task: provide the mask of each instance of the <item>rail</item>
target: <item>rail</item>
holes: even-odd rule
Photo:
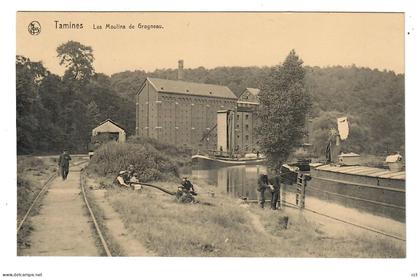
[[[105,252],[108,257],[111,257],[112,255],[110,251],[107,243],[98,224],[94,214],[92,210],[88,200],[86,194],[84,186],[84,180],[82,176],[82,174],[80,174],[80,186],[82,193],[84,201],[91,217],[93,221],[95,228],[96,231],[99,237],[103,248]],[[83,172],[83,169],[80,171]]]

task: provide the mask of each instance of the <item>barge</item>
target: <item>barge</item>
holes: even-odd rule
[[[330,164],[322,164],[310,164],[310,173],[312,180],[308,183],[306,192],[309,197],[311,196],[334,202],[363,211],[405,222],[405,208],[406,204],[405,191],[405,171],[400,171],[396,172],[385,169],[354,165],[355,166],[341,166]]]

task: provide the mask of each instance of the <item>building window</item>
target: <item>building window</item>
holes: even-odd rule
[[[238,113],[237,118],[238,121],[240,117]]]
[[[247,130],[249,129],[249,125],[247,123],[245,126],[246,131]]]
[[[246,142],[247,141],[249,140],[249,136],[247,134],[245,137]]]
[[[236,128],[239,128],[241,126],[238,124],[237,123]]]
[[[248,121],[249,116],[247,113],[245,116],[246,121],[247,119]]]

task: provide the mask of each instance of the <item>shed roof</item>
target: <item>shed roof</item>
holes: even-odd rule
[[[100,123],[99,124],[98,126],[93,129],[94,130],[101,127],[103,125],[108,122],[114,125],[120,129],[124,131],[125,131],[123,127],[117,123],[110,119],[107,119],[105,120]]]
[[[227,98],[236,100],[237,96],[226,86],[215,85],[211,84],[198,83],[183,81],[175,80],[171,80],[156,78],[147,78],[147,82],[148,80],[158,92],[173,93],[192,95],[211,97]]]

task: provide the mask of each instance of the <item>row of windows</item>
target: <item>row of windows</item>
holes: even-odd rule
[[[245,135],[245,140],[248,141],[249,139],[249,135]],[[240,135],[237,135],[237,139],[239,140],[240,139]]]
[[[245,130],[249,130],[249,125],[247,124],[245,124]],[[238,125],[237,123],[236,128],[239,129],[240,127],[239,123]]]
[[[225,104],[236,105],[236,101],[234,100],[221,99],[209,98],[203,98],[195,96],[190,97],[186,96],[168,96],[160,95],[159,98],[160,99],[166,102],[188,102],[208,104]]]
[[[245,114],[245,120],[248,120],[249,118],[249,114]],[[237,119],[239,122],[240,117],[239,113],[238,115],[237,113]]]

